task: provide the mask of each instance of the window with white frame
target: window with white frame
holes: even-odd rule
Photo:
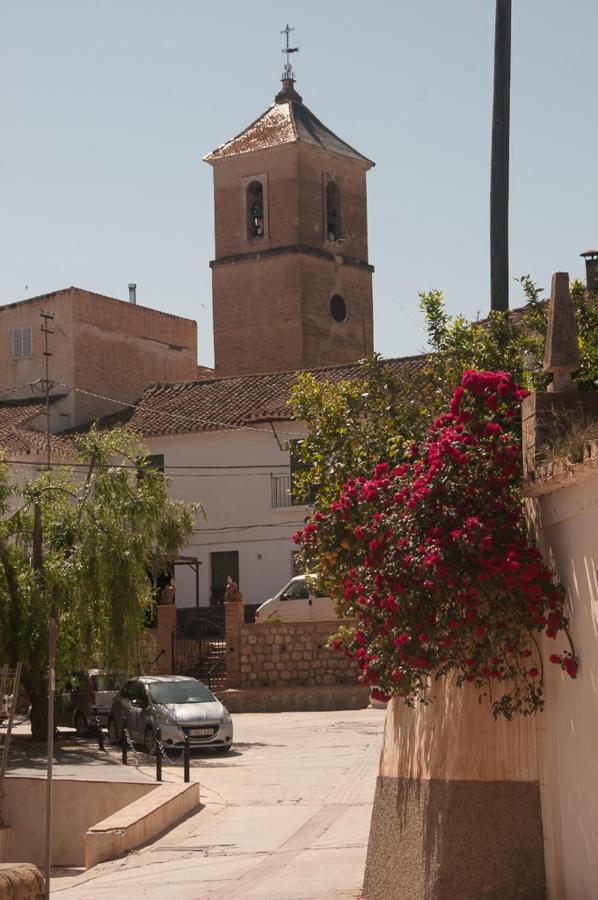
[[[32,341],[32,325],[13,327],[11,332],[12,344],[12,359],[30,358],[33,356]]]

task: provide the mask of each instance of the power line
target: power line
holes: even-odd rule
[[[230,472],[227,468],[237,468],[222,466],[223,471],[207,472],[191,472],[185,473],[181,472],[165,473],[168,480],[179,478],[186,479],[196,478],[200,479],[221,478],[245,478],[258,477],[262,478],[291,477],[290,470],[279,472],[270,471],[271,467],[265,467],[269,471],[259,472]],[[43,469],[47,467],[46,462],[9,459],[2,460],[8,464],[37,469]],[[58,463],[52,460],[52,468],[77,469],[88,469],[89,465],[85,463],[73,462]],[[94,469],[121,469],[135,471],[139,471],[139,467],[132,465],[125,465],[95,464]],[[165,470],[171,467],[165,466]],[[217,469],[220,467],[212,467]]]
[[[235,546],[242,543],[251,543],[260,545],[267,542],[290,542],[291,538],[288,536],[279,536],[281,537],[246,538],[242,538],[227,540],[210,540],[210,542],[205,544],[189,544],[185,546],[190,549],[203,550],[216,546],[224,546],[234,544]]]
[[[285,468],[285,472],[275,472],[272,474],[282,475],[289,474],[289,463],[275,463],[273,464],[240,464],[218,465],[207,465],[203,466],[199,465],[173,465],[165,464],[164,469],[187,470],[214,470],[218,471],[222,470],[239,469],[243,470],[250,469],[265,469],[269,471],[254,473],[266,475],[277,467],[281,467]],[[143,466],[132,464],[101,464],[97,463],[93,468],[128,469],[137,471]],[[19,465],[38,466],[43,466],[43,462],[37,461],[16,460],[8,459],[5,461]],[[82,462],[63,462],[55,465],[70,468],[87,468],[89,464]],[[240,471],[239,476],[244,475]],[[186,477],[183,474],[179,477]]]
[[[268,523],[228,526],[224,526],[212,528],[195,528],[193,533],[197,535],[201,534],[214,533],[233,532],[256,529],[263,528],[275,528],[291,526],[297,528],[304,524],[302,521],[288,521],[276,523]]]

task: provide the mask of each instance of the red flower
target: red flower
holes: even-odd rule
[[[386,694],[382,691],[375,687],[370,688],[370,697],[374,700],[382,702],[387,702],[391,699],[390,695]]]
[[[576,659],[568,655],[563,661],[563,665],[565,670],[569,676],[573,679],[575,679],[578,671],[578,663]]]

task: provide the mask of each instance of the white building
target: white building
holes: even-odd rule
[[[228,575],[238,582],[247,604],[259,604],[278,591],[294,573],[294,544],[291,537],[312,513],[308,506],[294,504],[290,442],[300,440],[306,431],[302,423],[292,420],[287,401],[297,377],[297,371],[209,378],[185,383],[152,385],[146,390],[136,406],[105,420],[105,424],[120,424],[140,434],[156,465],[163,466],[174,498],[202,504],[206,518],[198,517],[193,539],[182,552],[183,561],[176,566],[176,606],[204,606],[221,603]],[[395,376],[410,385],[425,364],[425,356],[387,360]],[[334,383],[359,377],[359,363],[310,370],[320,380]],[[198,560],[197,581],[192,560]]]

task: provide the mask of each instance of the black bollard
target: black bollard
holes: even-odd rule
[[[186,732],[184,742],[184,753],[183,757],[184,761],[184,782],[187,783],[190,781],[190,745],[189,734]]]
[[[123,715],[122,719],[121,748],[122,748],[122,763],[127,766],[127,756],[128,750],[126,733],[127,725],[127,720],[125,715]]]
[[[105,751],[104,741],[104,737],[102,729],[99,718],[97,707],[95,705],[92,707],[92,711],[94,718],[95,726],[97,731],[98,743],[100,751]]]
[[[156,781],[161,783],[162,779],[162,758],[161,735],[161,731],[160,727],[157,727],[156,732],[156,743],[155,747],[156,755]]]

